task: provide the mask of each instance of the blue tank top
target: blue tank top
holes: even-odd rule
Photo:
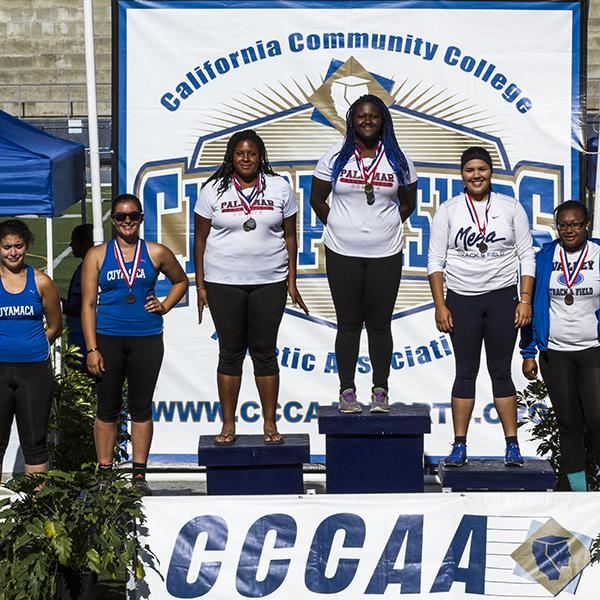
[[[41,362],[47,360],[49,353],[49,345],[43,322],[44,313],[42,301],[35,282],[35,273],[32,267],[26,266],[26,284],[22,292],[14,294],[6,291],[0,277],[0,363],[28,363]]]
[[[97,333],[110,336],[146,336],[160,334],[163,328],[162,314],[147,312],[144,307],[147,297],[154,294],[155,283],[158,275],[148,253],[146,243],[142,240],[141,255],[137,274],[130,293],[136,298],[132,303],[127,302],[129,287],[122,273],[116,258],[114,245],[116,240],[107,241],[105,257],[99,273],[98,283],[100,290],[98,297],[97,314]],[[124,263],[126,270],[130,274],[133,267],[133,261]]]

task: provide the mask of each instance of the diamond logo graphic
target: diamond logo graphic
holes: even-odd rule
[[[353,102],[364,94],[373,94],[379,96],[388,107],[394,104],[394,99],[378,80],[362,66],[355,58],[351,57],[325,79],[322,85],[310,96],[309,101],[337,130],[344,134],[345,130],[345,116],[348,109]]]
[[[591,559],[589,550],[571,533],[551,518],[543,525],[511,554],[516,563],[533,579],[555,596],[577,576],[589,563]]]

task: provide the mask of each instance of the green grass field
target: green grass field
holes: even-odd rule
[[[69,249],[70,236],[73,228],[82,223],[82,207],[80,202],[73,206],[61,217],[54,218],[52,223],[53,233],[53,249],[55,261],[64,251]],[[27,263],[38,269],[45,269],[47,263],[46,252],[46,218],[31,217],[21,219],[27,223],[34,235],[34,242],[28,253]],[[73,272],[77,266],[78,260],[69,252],[59,263],[55,268],[53,277],[63,297],[67,295],[69,283]],[[110,209],[111,196],[109,187],[102,187],[102,212],[104,216]],[[86,203],[87,222],[92,224],[91,192],[88,187],[88,197]],[[106,219],[104,223],[105,240],[111,237],[111,229],[110,220]]]

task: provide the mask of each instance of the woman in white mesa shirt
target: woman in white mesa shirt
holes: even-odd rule
[[[480,363],[482,342],[485,343],[488,371],[491,378],[495,406],[502,424],[506,441],[505,464],[509,466],[523,466],[517,438],[517,397],[511,374],[511,363],[518,329],[531,321],[531,302],[535,271],[535,259],[527,215],[517,199],[493,192],[491,184],[492,160],[486,149],[471,146],[461,156],[461,174],[465,188],[463,193],[443,203],[437,211],[432,222],[428,260],[429,280],[435,306],[436,325],[439,330],[450,334],[455,354],[456,371],[451,400],[455,439],[452,451],[445,461],[445,465],[459,467],[467,462],[466,436],[475,401],[475,385]],[[517,291],[519,265],[521,270],[521,298]],[[444,300],[443,285],[445,275],[447,295]]]

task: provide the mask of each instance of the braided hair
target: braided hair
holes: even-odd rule
[[[221,196],[231,185],[234,173],[233,155],[236,147],[240,142],[247,141],[251,141],[257,146],[259,153],[259,165],[258,170],[261,180],[261,191],[264,195],[265,183],[265,174],[272,175],[277,175],[273,170],[269,162],[265,145],[262,139],[254,130],[249,129],[240,131],[232,135],[227,144],[225,155],[221,166],[206,181],[202,187],[206,186],[211,181],[218,181],[217,195]]]
[[[404,154],[399,146],[394,132],[393,123],[389,109],[379,97],[371,94],[367,94],[358,98],[350,107],[346,115],[346,132],[344,142],[332,168],[332,180],[335,184],[342,170],[354,153],[357,144],[354,126],[354,116],[359,105],[367,103],[371,103],[379,109],[382,119],[381,140],[384,146],[387,159],[398,179],[400,185],[404,187],[408,186],[410,182],[410,175],[408,163]]]

